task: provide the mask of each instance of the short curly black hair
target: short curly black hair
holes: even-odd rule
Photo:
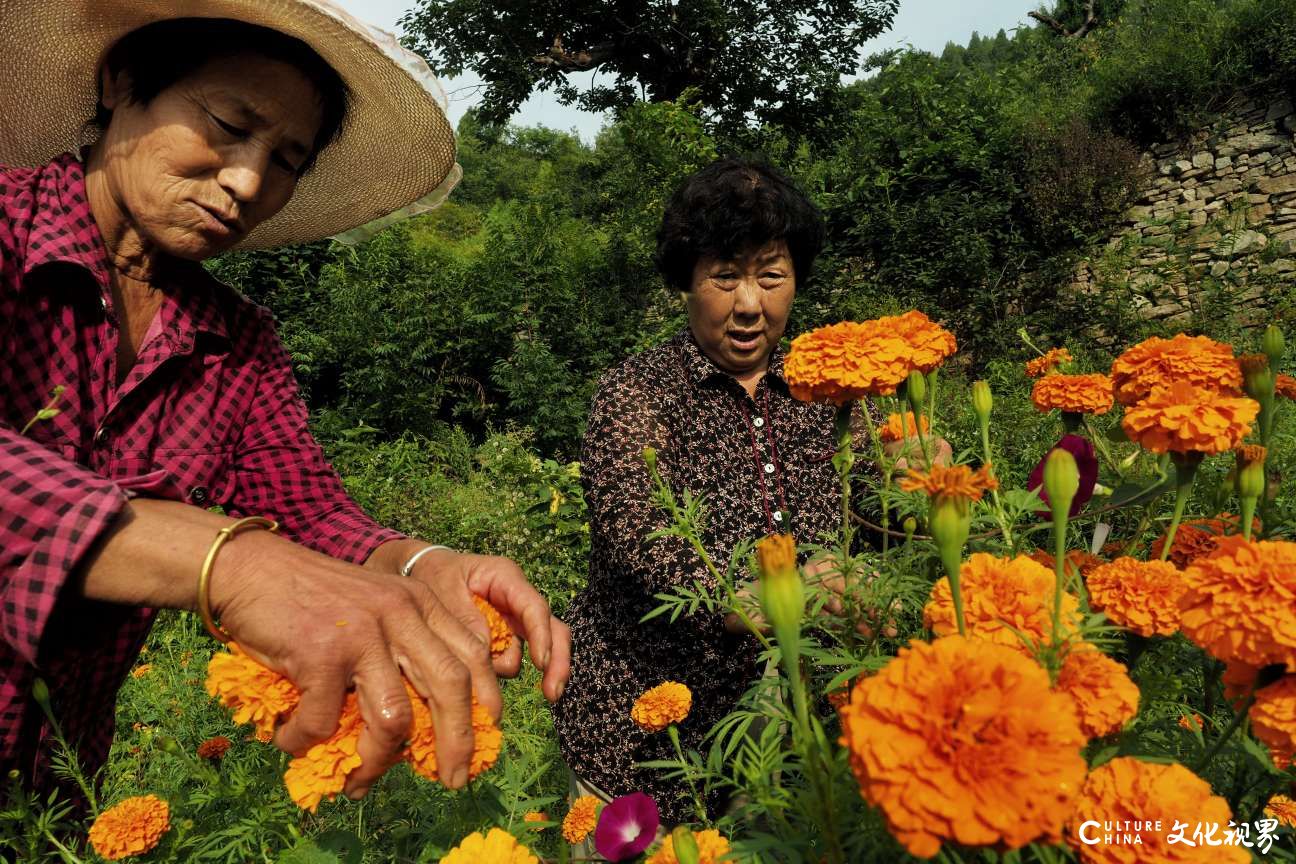
[[[726,258],[783,239],[790,251],[798,287],[809,282],[814,262],[823,247],[825,230],[822,213],[793,182],[763,159],[730,157],[718,161],[688,176],[668,201],[658,233],[654,263],[669,287],[681,291],[690,291],[694,266],[703,257]]]

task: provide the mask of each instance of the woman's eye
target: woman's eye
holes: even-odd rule
[[[272,161],[281,169],[291,174],[295,175],[300,172],[300,168],[284,157],[276,153],[272,155]]]
[[[248,131],[235,126],[225,121],[216,115],[209,112],[209,115],[212,119],[223,131],[232,136],[240,139],[248,136]]]

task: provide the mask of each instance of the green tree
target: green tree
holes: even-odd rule
[[[560,101],[593,111],[625,108],[640,98],[651,102],[674,101],[691,87],[709,111],[731,123],[745,124],[751,120],[792,122],[837,86],[841,76],[857,71],[857,48],[890,27],[900,0],[690,0],[666,3],[659,0],[579,0],[558,4],[533,0],[507,4],[488,4],[473,0],[423,0],[401,20],[411,46],[425,54],[438,74],[458,75],[470,69],[488,84],[481,113],[488,122],[504,122],[534,90],[555,90]],[[596,83],[573,82],[571,75],[594,70],[606,77]]]

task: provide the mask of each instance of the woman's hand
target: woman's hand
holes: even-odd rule
[[[920,440],[916,437],[910,437],[900,441],[887,442],[882,447],[887,456],[895,460],[895,470],[900,473],[911,468],[918,470],[928,470],[927,460]],[[934,454],[933,463],[947,467],[952,461],[953,454],[951,445],[944,438],[929,438],[928,443]]]
[[[299,705],[275,736],[276,745],[297,756],[334,733],[347,688],[355,686],[365,726],[357,747],[363,763],[349,776],[344,792],[358,798],[399,758],[412,723],[412,710],[401,678],[402,673],[429,703],[435,729],[440,772],[448,788],[465,785],[473,746],[471,703],[472,695],[498,719],[502,703],[487,643],[470,623],[482,621],[475,608],[469,620],[449,586],[457,584],[460,591],[473,577],[482,580],[492,601],[498,582],[508,588],[510,579],[480,575],[481,569],[449,561],[423,569],[423,578],[409,578],[332,559],[265,532],[244,532],[226,544],[216,562],[211,581],[211,604],[226,630],[254,658],[289,677],[302,693]],[[529,616],[535,617],[530,604],[523,603]]]

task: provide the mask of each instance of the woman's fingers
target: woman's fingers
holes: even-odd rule
[[[389,768],[398,761],[412,726],[413,712],[399,670],[386,651],[371,651],[365,655],[352,676],[363,724],[357,747],[362,763],[347,776],[344,793],[353,798],[362,797],[373,783]]]
[[[517,634],[529,644],[531,656],[539,669],[547,670],[554,647],[555,632],[552,623],[554,619],[547,601],[526,579],[518,565],[507,558],[491,556],[465,556],[468,560],[464,561],[469,589],[484,598],[504,614]]]
[[[321,668],[317,674],[296,682],[300,693],[298,705],[286,722],[277,729],[273,740],[277,747],[295,756],[303,756],[313,745],[329,738],[337,729],[345,694],[345,680],[342,671]]]
[[[434,699],[442,687],[462,687],[466,699],[475,694],[479,703],[498,721],[502,713],[502,697],[489,650],[489,631],[480,612],[469,598],[467,602],[468,611],[455,610],[424,584],[410,581],[409,586],[415,594],[422,615],[417,619],[409,618],[395,623],[390,633],[392,640],[421,666],[420,677],[427,681],[429,689],[424,695]],[[484,640],[475,629],[470,629],[470,621],[478,623],[486,630],[487,636]],[[460,581],[460,588],[467,598],[467,592]]]
[[[561,696],[566,686],[570,673],[571,646],[570,631],[567,625],[555,617],[551,617],[552,648],[542,681],[542,691],[550,702],[556,702]]]

